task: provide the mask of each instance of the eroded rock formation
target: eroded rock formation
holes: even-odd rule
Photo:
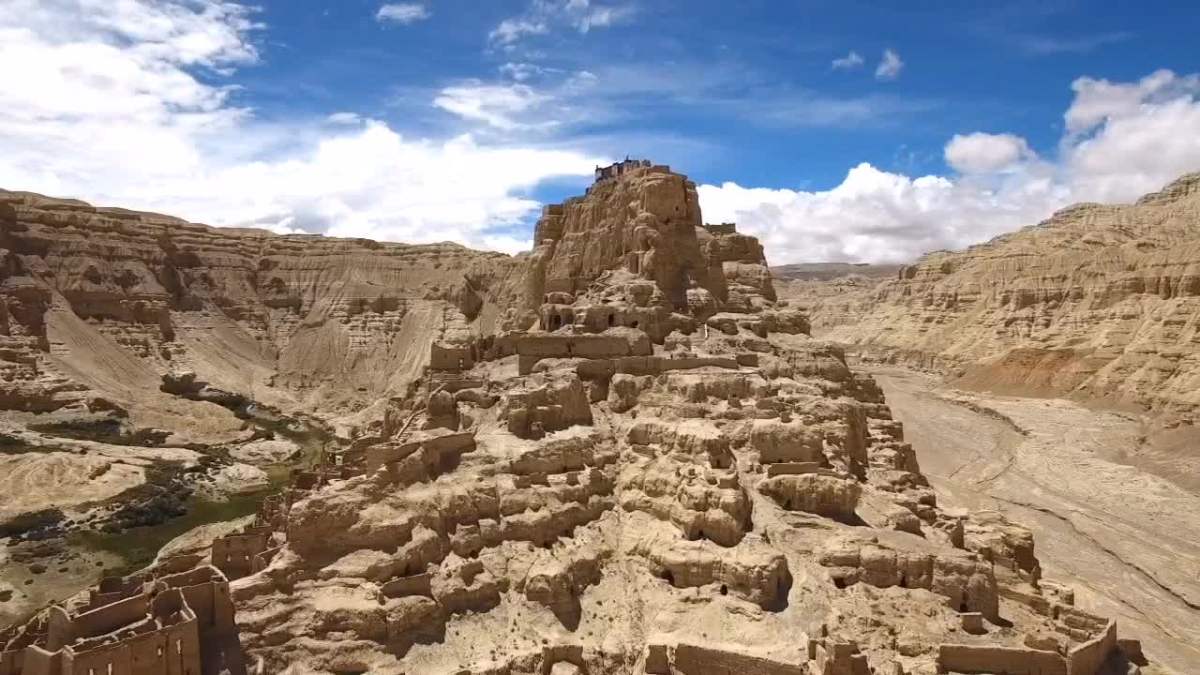
[[[94,407],[98,398],[124,407],[137,427],[164,429],[185,441],[213,442],[241,425],[223,406],[230,400],[185,395],[187,382],[204,382],[212,390],[289,410],[317,411],[329,418],[349,415],[404,390],[422,372],[434,337],[446,328],[445,309],[490,323],[495,297],[480,289],[498,288],[513,268],[510,256],[472,251],[453,244],[415,246],[299,235],[281,237],[265,231],[213,228],[159,215],[107,208],[26,193],[0,191],[0,382],[0,408],[41,413],[69,407]]]
[[[1095,674],[1139,657],[1136,643],[1118,641],[1115,624],[1079,611],[1060,586],[1043,583],[1029,532],[995,515],[943,511],[874,381],[851,371],[840,348],[808,337],[807,317],[777,298],[760,244],[729,225],[704,226],[690,181],[664,167],[633,160],[601,171],[587,195],[547,209],[537,228],[537,245],[519,274],[503,275],[486,300],[440,305],[426,349],[428,364],[346,447],[326,451],[317,468],[294,473],[288,490],[264,502],[255,521],[214,541],[209,560],[228,577],[246,660],[267,673],[779,673],[811,675],[928,674],[948,671]],[[237,389],[182,374],[153,383],[204,403]],[[53,608],[6,637],[5,664],[39,653],[22,640]],[[405,328],[398,323],[381,334],[399,340]]]
[[[864,284],[806,298],[818,330],[829,339],[862,346],[869,355],[950,371],[962,375],[963,383],[997,390],[1042,395],[1072,394],[1139,404],[1189,417],[1200,403],[1200,368],[1195,357],[1200,306],[1200,174],[1190,174],[1130,205],[1079,204],[1062,210],[1044,222],[959,252],[933,252],[880,285]]]

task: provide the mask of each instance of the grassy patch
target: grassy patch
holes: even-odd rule
[[[187,513],[158,525],[130,528],[120,532],[111,533],[89,530],[72,533],[69,538],[70,543],[94,550],[115,554],[123,559],[125,566],[119,570],[107,570],[111,574],[125,574],[141,568],[150,563],[164,546],[173,539],[198,526],[232,520],[255,513],[263,498],[271,493],[270,489],[249,494],[232,496],[227,501],[214,501],[193,496],[187,503]]]

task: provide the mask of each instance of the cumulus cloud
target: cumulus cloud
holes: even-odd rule
[[[587,33],[593,29],[608,27],[629,18],[635,11],[633,5],[601,5],[588,0],[533,0],[524,14],[504,19],[489,34],[489,40],[495,45],[510,49],[525,37],[549,33],[552,28],[562,26],[572,28],[581,33]]]
[[[1077,79],[1071,84],[1076,96],[1064,117],[1068,132],[1075,134],[1087,133],[1108,120],[1135,117],[1144,105],[1153,105],[1174,100],[1185,100],[1200,93],[1200,75],[1180,76],[1166,69],[1155,72],[1135,82],[1126,83],[1083,77]]]
[[[844,180],[831,190],[810,192],[785,189],[744,188],[733,183],[699,186],[699,194],[706,221],[739,223],[739,229],[762,239],[772,264],[813,261],[907,262],[932,249],[960,248],[1011,228],[1013,223],[1030,222],[1060,199],[1052,183],[1014,182],[998,187],[938,176],[910,177],[880,170],[864,162],[850,170]]]
[[[1181,76],[1167,70],[1159,70],[1135,82],[1123,83],[1085,77],[1077,79],[1072,85],[1076,97],[1064,117],[1068,131],[1061,144],[1064,167],[1081,199],[1104,201],[1127,200],[1159,187],[1166,181],[1183,173],[1200,170],[1200,74]]]
[[[485,144],[469,134],[442,141],[406,138],[386,124],[343,111],[285,123],[265,121],[231,102],[232,89],[221,84],[221,74],[259,59],[253,41],[257,28],[253,12],[238,4],[219,0],[182,0],[151,3],[86,0],[12,0],[0,16],[0,70],[9,77],[0,91],[0,186],[81,198],[98,203],[161,211],[216,225],[253,226],[417,242],[449,240],[480,247],[519,248],[524,242],[512,229],[536,212],[540,204],[526,196],[540,181],[561,176],[586,177],[601,159],[573,151]]]
[[[864,63],[863,57],[855,51],[851,50],[846,56],[834,59],[831,64],[831,67],[836,70],[850,70],[862,67]]]
[[[376,20],[385,23],[392,23],[404,25],[410,24],[430,18],[431,14],[423,3],[392,3],[381,5],[376,14]]]
[[[876,68],[875,73],[876,80],[893,80],[898,77],[905,64],[901,59],[897,52],[891,49],[885,49],[880,62]]]
[[[1037,157],[1023,138],[1010,134],[977,133],[954,136],[945,147],[946,162],[957,175],[912,177],[861,164],[850,170],[839,186],[821,191],[742,187],[734,183],[698,187],[707,221],[737,221],[741,230],[761,237],[774,264],[805,261],[845,261],[908,262],[931,250],[961,248],[1045,219],[1056,209],[1078,201],[1128,202],[1200,167],[1200,77],[1160,71],[1134,82],[1112,82],[1084,77],[1073,82],[1075,97],[1065,114],[1066,128],[1053,159]]]
[[[509,235],[510,230],[536,213],[542,204],[522,194],[549,176],[585,175],[601,160],[566,151],[482,146],[468,135],[441,142],[407,140],[382,122],[368,121],[360,131],[324,138],[302,155],[274,161],[239,164],[210,172],[195,186],[174,196],[190,212],[204,213],[217,223],[244,224],[319,232],[332,236],[361,237],[391,241],[422,242],[446,240],[512,252],[529,248],[528,238]]]
[[[1025,139],[1012,134],[993,134],[976,132],[964,135],[956,134],[945,147],[944,156],[948,165],[957,171],[964,173],[986,173],[1002,171],[1013,167],[1019,162],[1037,157]]]

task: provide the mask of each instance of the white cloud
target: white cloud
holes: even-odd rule
[[[998,188],[936,176],[911,177],[882,171],[865,162],[850,170],[842,183],[830,190],[812,192],[762,188],[746,189],[733,183],[698,187],[704,218],[711,222],[737,222],[741,231],[760,237],[772,264],[808,261],[848,261],[907,262],[930,250],[965,246],[1041,216],[1059,197],[1053,184],[1012,182]]]
[[[13,0],[0,17],[0,71],[8,77],[0,91],[0,186],[86,199],[94,203],[160,211],[203,222],[416,242],[451,240],[474,246],[516,246],[522,237],[511,233],[516,224],[535,214],[540,204],[524,195],[545,179],[560,176],[586,177],[602,159],[574,151],[483,144],[469,135],[440,141],[406,138],[385,124],[343,111],[282,124],[257,119],[253,111],[231,104],[232,90],[219,84],[222,71],[256,61],[252,13],[235,3],[207,0],[147,3],[106,0]]]
[[[542,204],[520,195],[549,176],[587,175],[599,160],[567,151],[481,146],[468,135],[441,142],[407,140],[382,122],[370,121],[362,129],[343,135],[324,138],[302,155],[276,161],[241,164],[210,173],[190,193],[181,195],[189,212],[206,213],[208,218],[222,224],[254,223],[274,228],[297,228],[339,236],[410,242],[450,240],[479,247],[505,245],[508,253],[528,247],[528,240],[494,232],[515,226],[536,213]]]
[[[498,44],[507,46],[515,43],[527,35],[546,34],[549,30],[549,25],[543,21],[517,18],[510,18],[502,21],[489,34],[489,39]]]
[[[1085,77],[1074,81],[1075,99],[1065,115],[1067,130],[1061,149],[1065,166],[1082,198],[1102,201],[1130,199],[1158,187],[1171,178],[1186,172],[1200,170],[1200,75],[1179,76],[1170,71],[1160,70],[1132,83],[1117,83]]]
[[[327,116],[326,120],[329,124],[352,126],[358,125],[366,121],[359,114],[352,112],[336,112]]]
[[[1082,77],[1073,84],[1075,98],[1065,115],[1067,126],[1054,160],[1040,158],[1016,135],[979,133],[955,136],[945,146],[946,161],[961,175],[910,177],[860,163],[833,189],[812,192],[767,188],[746,188],[733,183],[698,187],[705,218],[710,222],[735,221],[743,231],[761,237],[773,264],[806,261],[910,261],[930,250],[961,248],[1047,218],[1054,210],[1078,201],[1123,202],[1160,188],[1184,173],[1200,170],[1200,78],[1161,71],[1135,82],[1122,84]]]
[[[1011,40],[1018,48],[1028,54],[1036,56],[1071,53],[1079,54],[1088,53],[1105,46],[1128,41],[1136,37],[1133,33],[1126,31],[1113,32],[1073,36],[1054,35],[1050,36],[1031,34],[1020,34],[1013,36],[1006,36],[1006,40]]]
[[[977,132],[965,135],[956,134],[946,146],[944,150],[944,157],[949,166],[962,173],[991,173],[1011,168],[1019,162],[1036,158],[1036,154],[1030,149],[1025,139],[1012,134],[993,134]]]
[[[885,49],[880,62],[875,71],[875,77],[879,80],[893,80],[898,77],[905,64],[894,50],[890,49]]]
[[[571,27],[581,33],[589,33],[592,29],[612,26],[632,16],[635,12],[633,5],[598,5],[589,0],[532,0],[528,9],[522,15],[505,19],[489,33],[489,39],[493,44],[510,49],[526,36],[547,34],[557,26]]]
[[[427,19],[432,15],[424,4],[407,2],[408,3],[392,3],[382,5],[376,13],[376,21],[406,25]]]
[[[832,69],[850,70],[862,67],[864,63],[863,57],[855,51],[851,50],[846,56],[834,59],[831,64]]]
[[[572,22],[576,29],[583,33],[587,33],[593,28],[607,27],[616,24],[633,13],[632,8],[627,6],[621,7],[595,7],[587,10],[587,1],[581,3],[586,9]]]
[[[505,76],[516,82],[525,82],[549,72],[549,69],[543,67],[536,64],[524,62],[510,62],[501,65],[499,68],[501,75]]]
[[[484,123],[499,130],[508,131],[554,126],[555,120],[544,120],[537,122],[524,122],[519,119],[523,114],[531,112],[550,100],[548,96],[538,92],[524,84],[488,84],[473,80],[459,85],[443,88],[433,102],[435,106],[465,119]]]
[[[1168,70],[1159,70],[1135,82],[1124,83],[1086,77],[1077,78],[1072,84],[1075,97],[1065,116],[1067,130],[1073,134],[1085,133],[1108,120],[1136,116],[1143,106],[1193,96],[1200,93],[1200,75],[1179,76]]]

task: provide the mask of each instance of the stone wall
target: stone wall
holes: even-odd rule
[[[474,345],[457,345],[435,342],[430,346],[430,360],[429,367],[434,370],[458,372],[472,368],[476,361],[477,351]]]
[[[373,473],[383,467],[403,460],[424,447],[439,454],[456,451],[461,453],[469,451],[474,445],[474,433],[469,431],[419,437],[404,443],[384,443],[367,448],[365,462],[366,473]]]
[[[181,591],[174,589],[154,597],[152,604],[152,614],[160,628],[132,635],[114,643],[106,637],[63,648],[62,675],[102,674],[111,675],[188,675],[199,673],[201,668],[199,631],[195,615],[188,606]]]
[[[713,224],[707,223],[702,227],[711,234],[718,235],[736,234],[736,223],[725,223]]]
[[[202,672],[217,672],[216,664],[235,675],[245,674],[240,649],[236,647],[235,624],[227,584],[214,568],[208,566],[152,581],[155,591],[142,593],[72,616],[62,607],[52,606],[45,616],[45,635],[35,635],[18,650],[6,651],[0,658],[0,675],[198,675]],[[219,655],[207,669],[203,668],[202,652],[206,641],[210,643],[209,653]],[[124,583],[110,581],[105,587],[126,587]]]
[[[101,607],[94,607],[73,615],[61,606],[51,606],[45,614],[25,626],[20,640],[9,642],[8,651],[0,656],[0,675],[195,675],[220,672],[241,675],[246,674],[227,580],[216,568],[207,565],[162,576],[158,567],[122,580],[108,580],[104,587],[122,592],[136,583],[140,593]],[[181,565],[174,559],[162,569],[174,571]]]

